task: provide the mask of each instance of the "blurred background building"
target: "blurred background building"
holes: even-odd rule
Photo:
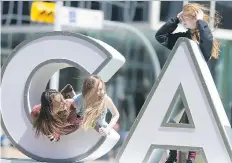
[[[68,6],[103,11],[105,20],[103,29],[99,30],[79,28],[62,27],[62,31],[76,32],[102,40],[112,46],[125,56],[127,63],[107,84],[108,93],[119,108],[122,115],[119,122],[120,130],[123,133],[128,131],[141,108],[149,92],[166,60],[169,55],[170,51],[159,44],[155,39],[155,32],[162,24],[170,18],[175,16],[181,11],[183,6],[187,1],[120,1],[64,1],[64,6]],[[215,37],[221,42],[221,55],[219,60],[211,65],[212,74],[221,97],[224,106],[228,116],[231,120],[231,114],[230,109],[232,102],[232,23],[231,19],[232,9],[232,1],[201,1],[197,3],[208,5],[212,16],[216,9],[223,18],[219,28],[215,32]],[[1,66],[3,65],[8,55],[10,55],[12,50],[23,41],[37,33],[49,32],[53,31],[53,24],[38,23],[30,21],[30,11],[32,2],[26,1],[1,1]],[[63,88],[68,83],[72,85],[77,92],[80,91],[81,82],[85,74],[74,68],[67,68],[60,71],[60,80],[59,89]],[[8,140],[2,135],[1,141],[2,145]],[[183,30],[180,26],[176,31]],[[152,50],[148,48],[152,46]]]

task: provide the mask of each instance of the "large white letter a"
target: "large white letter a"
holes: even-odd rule
[[[194,42],[185,38],[180,38],[177,42],[173,50],[164,67],[158,80],[154,85],[126,140],[119,153],[117,159],[120,163],[134,163],[151,162],[155,163],[160,161],[151,161],[157,153],[158,149],[168,150],[169,149],[195,151],[199,151],[205,163],[232,163],[232,130],[213,80],[208,67],[199,49],[198,45]],[[178,93],[181,95],[187,115],[189,119],[189,124],[176,124],[170,123],[168,116],[173,114],[173,111],[169,105],[173,105],[173,98],[176,98]]]

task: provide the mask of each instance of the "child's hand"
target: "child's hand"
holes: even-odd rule
[[[99,133],[103,136],[105,136],[109,134],[110,133],[110,129],[107,127],[102,127],[100,128],[99,129]]]
[[[178,13],[177,18],[181,21],[183,21],[183,11],[179,12],[181,13]]]
[[[198,10],[200,11],[196,12],[196,20],[203,20],[204,16],[204,14],[202,10]]]
[[[49,138],[51,142],[56,142],[60,140],[60,136],[57,136],[51,135],[47,137]]]

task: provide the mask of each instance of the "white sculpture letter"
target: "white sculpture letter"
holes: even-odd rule
[[[13,52],[7,60],[2,70],[1,91],[2,95],[1,104],[2,126],[4,131],[11,141],[21,152],[34,159],[40,161],[56,162],[93,160],[100,157],[112,149],[119,139],[119,135],[113,130],[111,134],[106,137],[101,137],[94,129],[86,132],[80,129],[73,133],[62,137],[60,141],[56,143],[52,143],[46,138],[41,137],[36,139],[29,115],[32,107],[36,104],[40,103],[40,97],[46,86],[51,76],[57,71],[63,68],[70,67],[75,67],[90,74],[95,74],[101,76],[104,81],[108,81],[118,70],[125,62],[125,58],[120,53],[110,46],[102,41],[81,35],[65,32],[51,32],[37,35],[21,43]]]
[[[177,42],[161,73],[160,77],[154,85],[126,140],[117,158],[120,163],[133,163],[160,162],[157,158],[160,149],[167,150],[169,149],[193,151],[199,151],[205,163],[232,163],[232,130],[213,80],[208,67],[199,49],[198,45],[194,42],[184,38],[180,38]],[[189,124],[174,124],[169,122],[169,116],[175,112],[171,110],[173,103],[173,98],[177,98],[178,93],[183,101],[189,121]]]

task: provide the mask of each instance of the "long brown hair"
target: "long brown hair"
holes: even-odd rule
[[[62,95],[57,91],[53,89],[49,89],[45,91],[44,91],[41,96],[41,107],[40,112],[37,118],[34,120],[33,125],[36,131],[36,136],[38,136],[41,134],[46,136],[50,136],[56,134],[65,134],[64,130],[63,132],[64,127],[68,126],[69,124],[67,120],[68,116],[69,116],[70,112]]]
[[[84,128],[86,130],[89,128],[93,128],[96,126],[96,122],[103,112],[105,108],[105,93],[104,94],[97,94],[99,84],[102,83],[103,88],[104,92],[105,92],[105,83],[103,82],[99,76],[90,76],[86,78],[83,83],[82,92],[84,104],[84,109],[85,109],[83,117],[82,128]]]
[[[197,3],[189,3],[185,5],[184,6],[183,11],[186,11],[190,16],[195,17],[197,11],[202,10],[204,14],[203,20],[206,21],[209,25],[210,20],[212,19],[209,15],[210,10],[206,7]],[[220,53],[220,46],[219,42],[215,39],[213,41],[213,46],[211,56],[211,58],[213,58],[217,59],[219,57]],[[215,12],[214,23],[214,27],[217,28],[221,20],[221,17],[218,12]],[[199,43],[200,39],[199,41],[200,36],[200,32],[197,30],[192,30],[192,39],[198,41]]]

